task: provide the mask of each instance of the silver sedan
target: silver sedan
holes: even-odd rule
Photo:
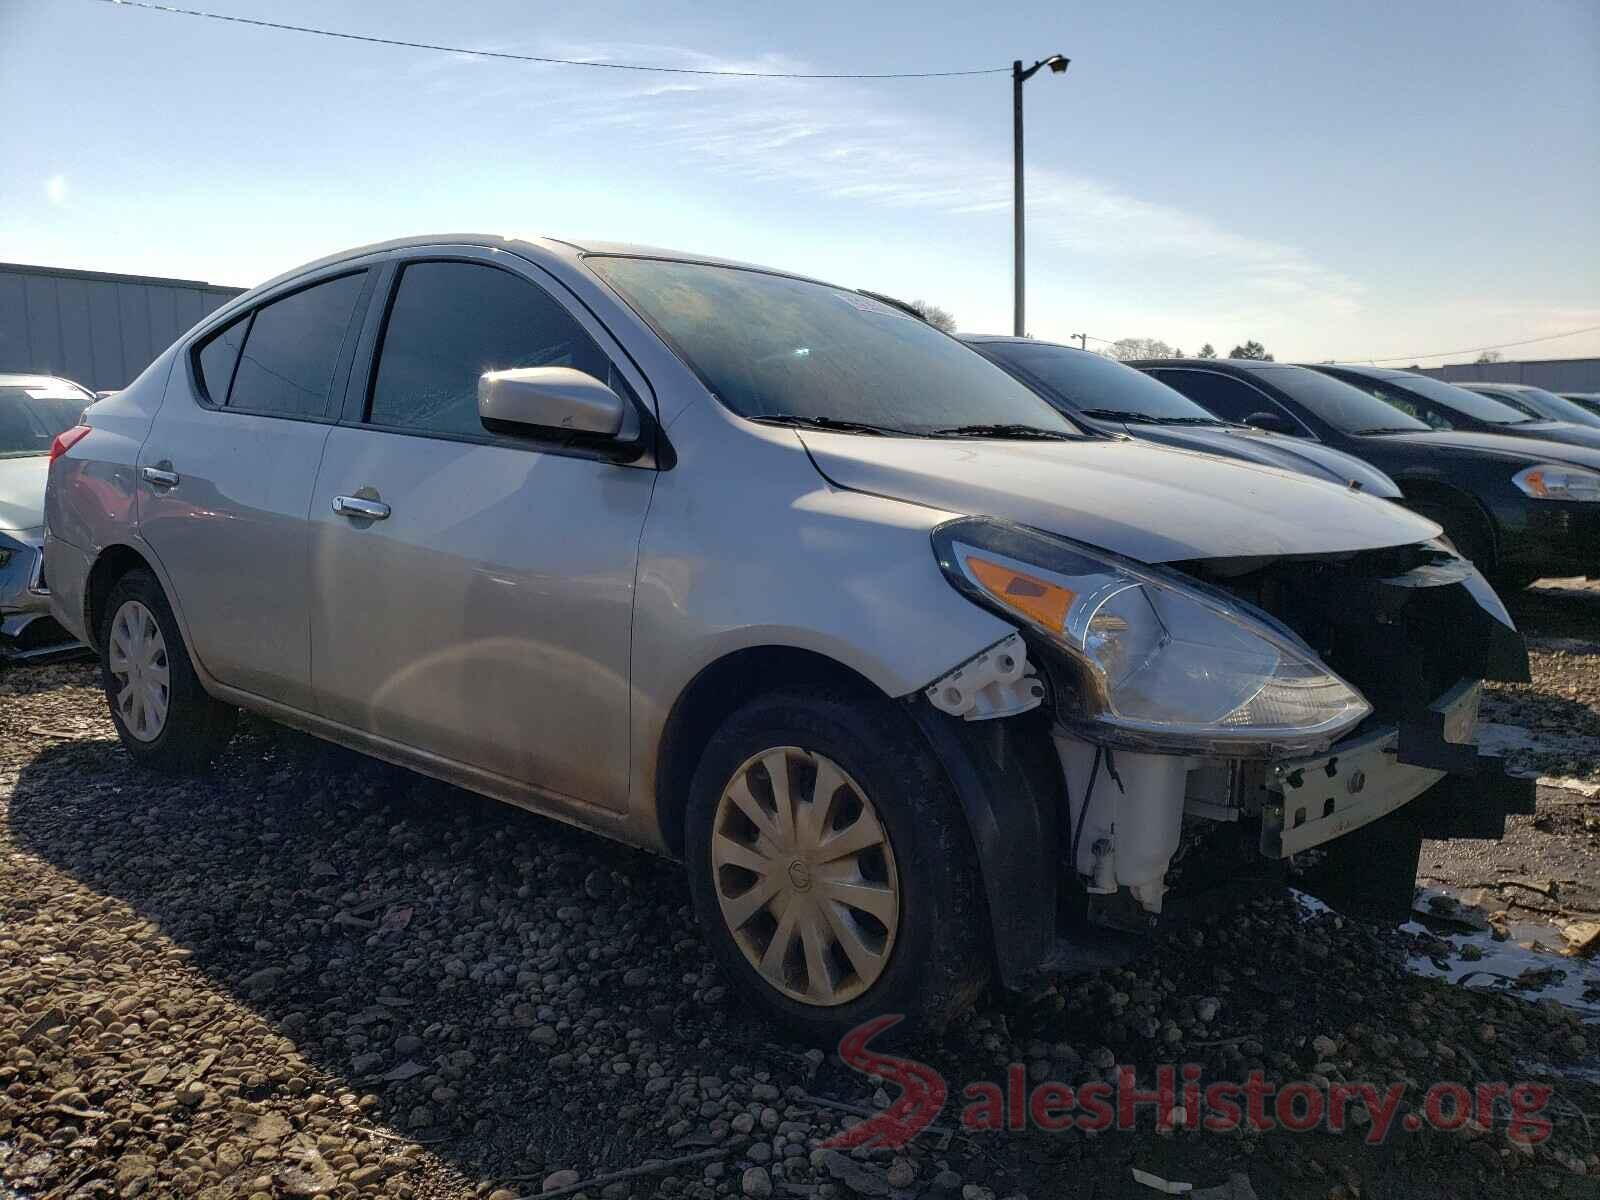
[[[1424,518],[1335,482],[1113,436],[1077,424],[985,358],[892,303],[784,272],[636,247],[454,236],[389,243],[330,257],[247,292],[203,320],[126,389],[96,405],[49,472],[47,562],[55,614],[98,648],[109,711],[128,754],[159,770],[200,770],[222,753],[241,707],[466,787],[680,860],[711,950],[754,1006],[818,1041],[890,1012],[941,1027],[993,979],[1018,987],[1040,972],[1107,961],[1183,910],[1200,862],[1219,878],[1368,831],[1387,852],[1347,840],[1343,877],[1410,902],[1421,834],[1493,836],[1508,797],[1473,745],[1480,679],[1526,676],[1526,655],[1494,593]]]

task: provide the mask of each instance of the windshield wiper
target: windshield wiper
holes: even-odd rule
[[[1076,436],[1070,433],[1022,424],[988,423],[938,428],[928,431],[930,436],[943,437],[971,437],[1020,440],[1077,440]]]
[[[776,414],[750,418],[754,422],[815,429],[833,432],[850,433],[883,436],[917,436],[907,431],[861,422],[830,417],[792,414]]]
[[[1417,429],[1413,427],[1376,427],[1355,431],[1354,436],[1359,436],[1396,433],[1435,432],[1431,428]]]
[[[1082,414],[1092,418],[1139,423],[1182,425],[1221,425],[1226,423],[1214,417],[1186,416],[1161,416],[1126,410],[1098,409],[1082,409]]]

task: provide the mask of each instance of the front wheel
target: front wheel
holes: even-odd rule
[[[206,767],[232,736],[237,712],[206,694],[193,668],[166,596],[156,578],[146,569],[135,569],[122,576],[110,591],[99,636],[101,676],[114,725],[125,749],[141,764],[172,773],[194,773]]]
[[[1458,504],[1419,501],[1407,504],[1414,512],[1440,525],[1445,537],[1462,557],[1470,561],[1487,577],[1494,577],[1496,570],[1496,558],[1492,536],[1481,517]]]
[[[908,719],[888,702],[817,690],[799,690],[760,697],[732,715],[707,746],[691,787],[684,851],[697,913],[719,963],[745,994],[777,1022],[813,1039],[830,1041],[874,1015],[903,1013],[910,1028],[940,1029],[975,998],[990,977],[981,935],[986,921],[972,843],[954,795]]]

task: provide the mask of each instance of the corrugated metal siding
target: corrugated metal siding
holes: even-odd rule
[[[64,376],[96,391],[123,387],[178,337],[206,315],[242,290],[194,281],[110,274],[0,263],[0,372],[37,372]]]
[[[1453,364],[1432,368],[1405,368],[1446,381],[1471,381],[1527,384],[1553,391],[1600,392],[1600,358],[1574,358],[1570,359],[1511,361],[1480,364]]]

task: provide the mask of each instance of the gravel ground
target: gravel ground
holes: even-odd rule
[[[1027,997],[993,998],[941,1042],[906,1049],[951,1081],[942,1127],[955,1127],[965,1081],[1004,1081],[1007,1064],[1074,1085],[1106,1075],[1112,1064],[1203,1063],[1208,1077],[1409,1082],[1408,1112],[1431,1082],[1542,1079],[1554,1086],[1552,1138],[1534,1149],[1511,1144],[1501,1128],[1396,1133],[1372,1147],[1359,1124],[1348,1134],[1154,1132],[1103,1133],[926,1133],[903,1151],[838,1153],[816,1143],[859,1119],[836,1104],[880,1107],[895,1095],[843,1066],[829,1048],[792,1044],[736,1004],[699,941],[678,867],[248,718],[214,777],[180,782],[137,772],[118,749],[89,665],[19,668],[0,678],[0,1177],[23,1197],[187,1196],[514,1197],[696,1155],[645,1175],[587,1185],[580,1194],[992,1200],[1012,1196],[1154,1197],[1130,1167],[1234,1196],[1311,1198],[1599,1195],[1600,1028],[1536,993],[1449,985],[1417,976],[1407,959],[1458,952],[1433,931],[1386,929],[1285,899],[1268,899],[1170,936],[1131,968],[1062,980]],[[1600,780],[1600,650],[1589,590],[1549,587],[1518,601],[1518,619],[1543,637],[1532,686],[1494,690],[1486,715],[1533,731],[1518,765],[1547,778],[1536,817],[1515,819],[1508,843],[1429,843],[1423,866],[1446,886],[1557,878],[1559,921],[1600,906],[1593,805],[1573,785]]]

